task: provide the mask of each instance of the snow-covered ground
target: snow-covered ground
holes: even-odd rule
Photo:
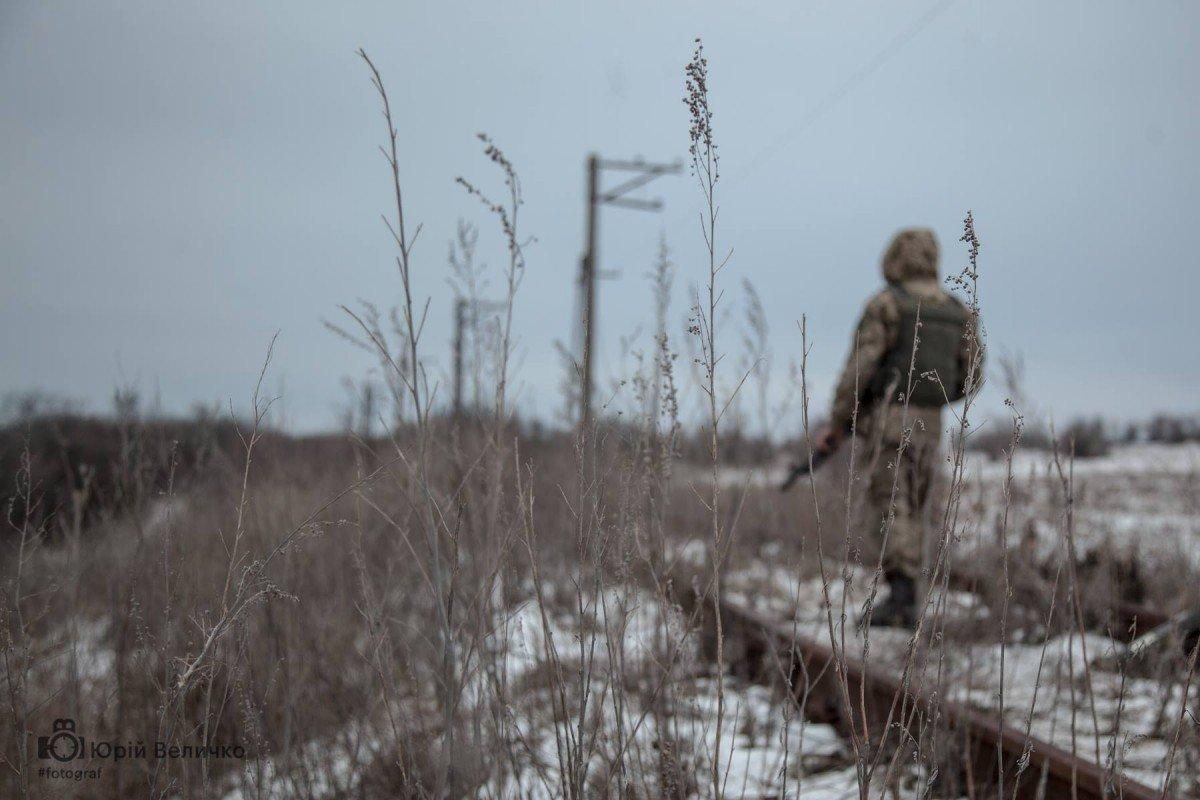
[[[1063,476],[1071,478],[1074,501],[1073,531],[1080,556],[1103,545],[1122,555],[1134,555],[1148,564],[1180,561],[1200,570],[1200,443],[1168,444],[1142,443],[1114,446],[1107,456],[1071,460],[1061,456],[1061,477],[1052,452],[1018,448],[1013,459],[1008,528],[1014,542],[1029,531],[1035,534],[1041,555],[1050,557],[1062,543],[1065,504]],[[964,488],[962,504],[968,516],[958,532],[968,544],[979,537],[991,537],[1006,506],[1004,487],[1008,464],[977,452],[966,452],[963,472]],[[772,464],[722,467],[718,477],[725,488],[774,488],[787,472],[786,459]],[[676,470],[680,481],[700,483],[708,480],[708,471],[698,468]],[[940,469],[948,479],[952,468],[946,461]]]
[[[727,677],[723,688],[724,706],[720,737],[717,730],[718,683],[697,659],[696,646],[676,608],[665,612],[659,600],[645,591],[610,592],[600,612],[598,642],[565,617],[543,618],[533,602],[521,606],[507,623],[504,663],[511,686],[546,666],[551,644],[569,685],[575,682],[581,662],[590,662],[588,730],[584,735],[590,785],[600,797],[611,780],[619,780],[674,796],[663,787],[677,781],[682,797],[714,797],[711,776],[713,760],[718,761],[724,797],[800,796],[826,799],[858,797],[857,779],[841,738],[831,726],[807,722],[797,710],[765,688]],[[575,732],[580,697],[577,693],[568,704],[568,719],[530,691],[512,704],[512,730],[521,732],[522,757],[518,758],[519,769],[502,771],[486,793],[497,797],[554,798],[563,796],[563,781],[569,770],[562,751],[579,740]],[[680,674],[666,687],[656,682],[647,668],[674,648],[680,652]],[[618,774],[611,774],[611,764],[625,762]]]
[[[1194,569],[1200,569],[1200,443],[1176,445],[1138,444],[1116,447],[1105,456],[1055,464],[1053,453],[1018,450],[1013,459],[1011,501],[1007,503],[1010,532],[1035,531],[1039,553],[1049,557],[1061,543],[1065,520],[1064,476],[1070,480],[1073,499],[1073,530],[1079,554],[1104,546],[1122,556],[1136,556],[1147,568],[1178,560]],[[980,523],[972,528],[990,533],[1006,506],[1004,486],[1008,463],[969,453],[964,472],[968,489],[964,494],[964,507]]]

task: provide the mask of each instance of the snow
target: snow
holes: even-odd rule
[[[1200,443],[1189,442],[1178,444],[1145,443],[1114,446],[1108,454],[1090,458],[1075,458],[1073,465],[1074,478],[1108,475],[1125,476],[1167,475],[1171,476],[1194,475],[1200,472]],[[1012,460],[1015,476],[1034,475],[1058,477],[1052,452],[1022,448],[1019,444]],[[968,452],[968,463],[978,477],[1000,479],[1004,477],[1007,467],[1003,460],[994,460],[975,452]],[[1066,453],[1059,455],[1065,473],[1071,469]]]
[[[1200,570],[1200,444],[1191,443],[1178,445],[1140,444],[1114,447],[1110,455],[1061,463],[1063,474],[1071,480],[1074,502],[1073,532],[1079,556],[1103,547],[1120,556],[1135,557],[1148,568],[1177,561]],[[1038,553],[1045,560],[1059,550],[1065,531],[1065,489],[1051,453],[1018,450],[1012,460],[1013,498],[1007,505],[1010,531],[1036,530]],[[964,503],[980,523],[977,528],[988,530],[1006,509],[1003,487],[1008,465],[1002,461],[991,461],[977,453],[969,453],[964,469],[965,482]]]
[[[650,593],[627,589],[607,590],[598,607],[601,643],[593,649],[589,635],[565,617],[543,616],[531,601],[515,609],[508,624],[497,628],[498,636],[510,635],[507,647],[496,641],[511,680],[545,668],[546,648],[552,641],[569,687],[578,673],[581,648],[591,662],[587,773],[598,795],[606,783],[619,778],[608,773],[614,763],[624,761],[624,780],[653,786],[666,760],[674,764],[691,797],[714,797],[710,776],[714,759],[719,765],[724,795],[731,797],[798,796],[825,798],[857,796],[857,780],[841,737],[831,726],[807,722],[794,706],[768,689],[726,676],[723,687],[723,714],[718,745],[717,725],[718,681],[701,673],[694,644],[678,609],[666,608]],[[560,749],[574,742],[580,696],[571,697],[566,717],[547,705],[546,695],[530,692],[509,701],[513,728],[521,731],[525,749],[519,769],[498,772],[487,793],[498,797],[559,798],[570,773],[560,758]],[[667,689],[670,702],[663,708],[654,703],[657,685],[645,668],[663,657],[661,649],[682,642],[679,672]]]

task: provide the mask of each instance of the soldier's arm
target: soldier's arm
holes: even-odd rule
[[[854,341],[837,385],[830,413],[830,424],[835,428],[846,431],[850,429],[857,400],[861,398],[881,364],[884,355],[895,344],[899,323],[899,311],[891,294],[885,291],[876,295],[867,303],[856,329]]]
[[[983,378],[986,349],[982,334],[978,316],[971,319],[969,331],[960,341],[958,356],[959,367],[958,374],[962,385],[956,387],[960,396],[964,396],[968,387],[974,392],[980,387]],[[972,376],[968,385],[968,375]]]

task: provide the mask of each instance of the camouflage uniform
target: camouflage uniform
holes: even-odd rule
[[[921,575],[924,511],[935,469],[942,423],[941,406],[896,403],[894,391],[881,399],[868,393],[889,353],[913,339],[915,329],[901,330],[902,315],[896,292],[906,293],[931,313],[949,303],[958,304],[938,283],[938,244],[932,231],[923,228],[899,231],[884,254],[881,271],[889,286],[869,299],[858,325],[855,340],[835,392],[830,424],[847,432],[851,429],[857,403],[856,435],[859,440],[859,462],[867,465],[868,483],[864,505],[866,529],[879,538],[887,531],[886,544],[883,539],[885,572],[899,572],[915,580]],[[979,337],[958,337],[957,353],[947,356],[958,359],[957,385],[946,390],[961,394]],[[907,428],[912,433],[897,465],[897,451]],[[885,523],[889,507],[895,512],[889,531]],[[973,361],[977,371],[982,366],[982,355]]]

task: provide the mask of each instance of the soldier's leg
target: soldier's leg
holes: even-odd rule
[[[902,574],[914,580],[919,576],[921,564],[921,509],[919,488],[914,480],[917,474],[911,446],[898,453],[898,444],[885,443],[870,477],[868,491],[869,523],[875,526],[870,532],[882,550],[885,574]]]
[[[914,482],[915,473],[913,455],[907,446],[901,450],[896,443],[885,444],[870,477],[868,504],[875,527],[873,532],[881,549],[884,575],[888,586],[888,596],[881,602],[877,602],[869,620],[872,625],[911,627],[915,622],[918,578],[921,564],[921,524],[918,486]]]

